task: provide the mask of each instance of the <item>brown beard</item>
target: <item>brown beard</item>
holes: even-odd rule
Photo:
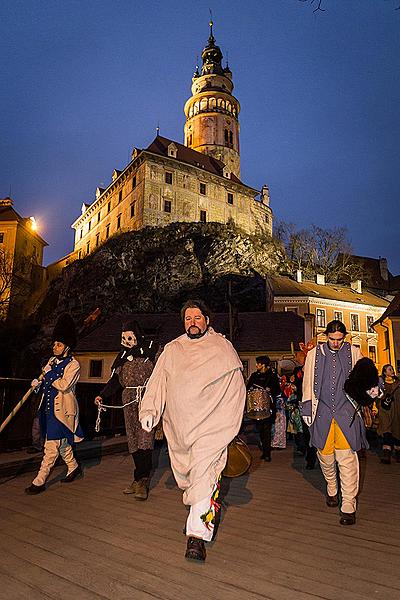
[[[207,332],[208,326],[202,333],[199,327],[195,325],[191,325],[186,332],[188,337],[191,339],[198,339],[202,337]],[[198,331],[195,333],[191,333],[191,330],[194,329]]]

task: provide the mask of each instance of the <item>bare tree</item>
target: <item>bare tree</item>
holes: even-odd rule
[[[295,224],[281,222],[276,225],[274,235],[285,247],[289,262],[293,271],[301,270],[305,277],[312,278],[317,274],[323,274],[327,282],[335,283],[354,280],[362,277],[362,271],[360,266],[354,263],[351,254],[352,249],[347,236],[347,230],[343,228],[326,229],[313,225],[308,229],[297,230]]]
[[[26,297],[29,292],[29,275],[30,269],[26,259],[25,262],[15,260],[12,253],[0,249],[0,321],[4,321],[7,317],[10,305],[14,303],[19,303]]]

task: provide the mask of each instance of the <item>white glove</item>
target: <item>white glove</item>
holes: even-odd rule
[[[45,374],[49,372],[50,370],[51,372],[51,366],[48,364],[46,364],[42,370],[43,373]]]
[[[142,428],[142,429],[147,432],[150,432],[153,428],[154,420],[153,416],[149,415],[140,420]]]
[[[378,386],[375,386],[366,392],[371,398],[375,398],[378,397],[380,391]]]
[[[31,387],[35,389],[36,388],[39,386],[40,386],[41,382],[39,380],[35,378],[36,379],[33,379],[31,383]]]

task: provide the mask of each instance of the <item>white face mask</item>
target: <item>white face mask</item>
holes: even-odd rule
[[[124,331],[123,333],[122,331],[121,345],[127,348],[131,348],[137,345],[137,340],[135,335],[133,331]]]

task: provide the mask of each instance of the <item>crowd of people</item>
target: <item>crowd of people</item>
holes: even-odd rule
[[[266,355],[256,357],[256,370],[245,382],[242,363],[232,344],[211,327],[209,310],[201,300],[188,300],[181,311],[184,333],[162,348],[144,337],[137,322],[125,323],[122,329],[121,349],[114,361],[110,379],[95,399],[99,412],[117,392],[121,393],[128,445],[133,461],[133,479],[122,491],[141,501],[148,499],[155,428],[162,423],[173,473],[189,511],[185,526],[187,541],[185,555],[187,559],[205,561],[206,543],[214,538],[219,515],[221,476],[227,461],[228,447],[240,430],[246,413],[254,416],[260,444],[262,461],[271,462],[271,450],[286,448],[287,438],[292,438],[297,454],[305,456],[305,469],[313,469],[318,461],[326,483],[326,503],[328,507],[340,507],[340,525],[355,525],[359,479],[359,454],[368,448],[366,429],[366,415],[374,413],[383,442],[382,463],[389,464],[393,457],[400,463],[400,383],[391,365],[385,365],[380,378],[372,360],[362,357],[359,348],[345,341],[347,333],[344,323],[336,320],[329,323],[325,332],[326,340],[308,351],[304,366],[297,365],[291,373],[279,376]],[[53,356],[44,367],[40,377],[32,381],[31,387],[40,399],[38,411],[44,454],[39,472],[25,491],[33,496],[46,490],[46,480],[59,455],[66,463],[67,473],[62,481],[69,484],[83,473],[74,456],[72,444],[83,439],[75,390],[81,368],[72,353],[76,340],[72,318],[64,314],[55,327],[53,337]]]

